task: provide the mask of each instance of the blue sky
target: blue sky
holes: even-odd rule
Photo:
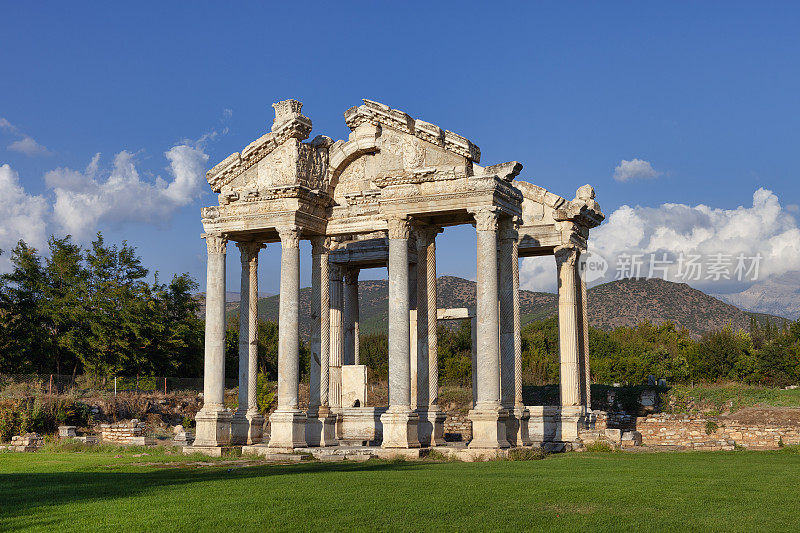
[[[125,239],[138,248],[147,265],[166,275],[188,271],[204,286],[205,249],[198,209],[217,200],[198,174],[270,129],[273,101],[297,97],[314,124],[314,133],[343,139],[348,133],[341,114],[364,98],[374,99],[466,136],[481,147],[484,165],[516,159],[524,164],[522,177],[568,198],[585,182],[593,185],[606,215],[619,214],[599,240],[609,249],[629,236],[621,217],[648,225],[647,235],[626,246],[652,252],[657,237],[673,231],[678,237],[659,241],[662,248],[677,254],[684,246],[710,254],[719,239],[696,240],[698,228],[730,240],[740,233],[742,250],[764,250],[771,262],[767,275],[800,268],[799,246],[777,249],[777,243],[797,237],[798,198],[797,157],[800,123],[800,7],[791,3],[507,3],[387,3],[371,2],[248,4],[177,3],[85,4],[4,2],[0,26],[0,183],[15,190],[0,205],[19,219],[0,222],[0,248],[7,250],[21,236],[34,241],[46,233],[80,229],[82,243],[100,229],[113,241]],[[475,278],[472,228],[449,229],[439,241],[439,273]],[[278,247],[262,251],[261,288],[276,293],[278,286]],[[523,285],[552,290],[549,267],[523,266]],[[229,290],[238,290],[238,253],[229,252]],[[115,182],[128,179],[138,183],[115,196]],[[147,194],[158,195],[158,208],[147,208]],[[761,188],[772,192],[754,205],[754,194]],[[684,216],[663,204],[686,204]],[[309,283],[308,259],[303,264],[304,283]],[[161,190],[177,178],[170,194]],[[698,214],[695,226],[685,222]]]

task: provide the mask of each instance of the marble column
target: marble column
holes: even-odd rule
[[[342,403],[342,378],[341,367],[343,362],[344,344],[343,310],[344,306],[343,297],[343,268],[333,263],[330,267],[330,317],[329,380],[329,400],[331,409],[336,413],[341,413]]]
[[[276,411],[270,416],[271,432],[269,446],[276,448],[293,448],[306,446],[305,435],[306,415],[298,407],[300,402],[298,397],[300,369],[299,360],[299,299],[300,265],[299,248],[300,230],[295,226],[277,228],[281,242],[281,264],[279,310],[278,382],[278,405]]]
[[[417,434],[418,415],[411,410],[410,381],[410,344],[409,259],[408,254],[409,222],[407,218],[396,217],[388,219],[389,241],[389,402],[388,410],[380,417],[383,427],[383,437],[382,448],[411,448],[420,446]]]
[[[224,388],[225,370],[224,366],[225,346],[225,293],[226,251],[227,237],[220,234],[209,234],[205,236],[207,247],[207,268],[206,313],[204,375],[204,405],[196,416],[196,438],[192,446],[199,447],[217,447],[230,445],[231,437],[231,422],[232,416],[229,410],[224,407]]]
[[[438,361],[436,255],[435,238],[442,229],[435,227],[420,227],[415,232],[417,259],[417,292],[416,296],[417,310],[417,364],[417,405],[416,410],[419,416],[418,436],[421,446],[431,446],[444,445],[444,423],[446,416],[438,405]]]
[[[585,388],[584,396],[583,400],[587,410],[591,410],[591,381],[589,351],[589,332],[588,311],[587,290],[585,278],[579,274],[581,309],[580,307],[581,321],[582,348],[583,374],[583,381]]]
[[[307,414],[306,441],[309,446],[330,446],[336,444],[336,416],[330,412],[328,391],[329,385],[329,358],[330,312],[329,239],[323,236],[311,237],[312,251],[312,284],[311,333],[310,390],[309,408]]]
[[[489,207],[474,211],[477,235],[477,304],[476,308],[477,320],[477,368],[472,370],[477,373],[477,401],[475,407],[468,414],[473,426],[473,438],[468,447],[475,448],[503,448],[509,446],[506,436],[506,422],[508,414],[500,402],[499,305],[497,257],[497,247],[498,213],[497,208]]]
[[[262,441],[263,433],[264,417],[259,413],[257,403],[257,350],[258,322],[257,315],[258,293],[258,254],[263,245],[256,242],[240,242],[236,244],[240,251],[241,265],[241,277],[239,323],[239,406],[232,419],[232,444],[255,444]]]
[[[579,360],[580,332],[578,302],[577,267],[580,252],[573,246],[561,246],[554,249],[558,273],[558,303],[560,366],[561,433],[559,441],[571,441],[578,438],[578,426],[583,421],[585,412],[581,400],[582,393]]]
[[[531,445],[534,441],[530,436],[530,411],[525,407],[523,399],[522,376],[522,349],[521,330],[519,272],[519,257],[518,253],[519,239],[513,241],[512,254],[513,297],[514,315],[514,406],[513,415],[519,422],[515,445]]]
[[[357,351],[358,345],[359,301],[358,302],[359,295],[358,284],[359,268],[351,267],[345,270],[344,277],[344,349],[343,364],[348,365],[352,365],[357,364],[358,355]]]
[[[510,217],[501,220],[500,235],[500,266],[499,270],[500,304],[501,392],[501,404],[509,413],[506,428],[507,439],[511,445],[517,446],[530,444],[528,433],[528,422],[531,414],[522,406],[521,375],[521,348],[519,306],[518,251],[518,240],[517,221]]]

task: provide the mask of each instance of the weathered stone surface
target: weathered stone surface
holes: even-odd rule
[[[366,405],[367,395],[367,367],[364,365],[344,365],[342,368],[342,404],[344,408],[361,407]]]

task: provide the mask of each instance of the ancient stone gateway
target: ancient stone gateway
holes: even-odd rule
[[[267,243],[281,243],[281,256],[277,409],[270,417],[271,434],[267,447],[278,449],[336,445],[343,426],[365,424],[383,448],[411,448],[441,444],[444,415],[438,406],[436,311],[436,236],[444,227],[471,223],[477,230],[477,298],[475,311],[474,404],[469,416],[473,427],[471,448],[497,449],[528,444],[529,413],[522,400],[518,257],[554,254],[558,270],[561,389],[561,404],[550,439],[575,440],[579,427],[590,419],[585,285],[578,273],[579,256],[586,249],[589,230],[604,219],[590,185],[582,186],[571,201],[517,178],[523,165],[511,162],[481,167],[479,148],[461,136],[371,100],[344,113],[351,134],[345,142],[319,136],[306,143],[313,125],[296,99],[274,103],[275,117],[271,130],[206,173],[209,184],[219,195],[219,205],[201,209],[208,254],[205,356],[204,407],[197,415],[195,448],[210,451],[231,445],[246,445],[261,442],[263,421],[256,408],[256,317],[258,252]],[[389,404],[387,409],[342,405],[342,366],[358,364],[358,270],[376,266],[389,266]],[[235,241],[242,258],[240,332],[239,408],[234,414],[224,407],[225,259],[228,240]],[[301,238],[312,241],[312,327],[309,407],[305,413],[299,409],[299,341],[298,318]],[[411,354],[415,355],[413,387]]]

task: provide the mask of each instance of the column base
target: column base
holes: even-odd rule
[[[506,434],[508,442],[512,446],[526,446],[532,444],[532,440],[529,435],[529,430],[530,412],[523,406],[517,406],[508,410],[509,415],[506,424]]]
[[[224,408],[208,410],[205,407],[199,411],[195,417],[196,425],[196,437],[193,445],[199,447],[216,447],[229,446],[231,443],[231,427],[232,415],[230,411]]]
[[[383,438],[381,447],[386,448],[420,448],[420,443],[418,439],[417,428],[419,418],[417,414],[409,409],[401,411],[392,411],[391,408],[386,413],[382,414],[380,418],[383,428]]]
[[[268,447],[273,448],[297,448],[306,447],[305,435],[306,417],[305,413],[296,409],[291,410],[276,410],[270,417],[271,432]]]
[[[578,440],[581,431],[588,427],[590,419],[589,414],[585,406],[564,406],[560,408],[560,417],[559,422],[556,426],[556,434],[554,440],[565,442],[573,442]]]
[[[248,445],[260,443],[263,439],[264,416],[257,412],[242,412],[238,411],[233,414],[231,425],[231,443],[235,445]]]
[[[419,418],[417,429],[418,439],[422,447],[436,446],[443,446],[446,442],[444,438],[444,423],[446,419],[445,413],[440,410],[438,406],[429,406],[426,408],[418,408],[417,411]]]
[[[471,448],[507,448],[510,446],[507,437],[506,424],[508,417],[508,413],[504,408],[477,408],[469,411],[468,417],[472,422],[472,439],[467,447]]]
[[[309,410],[306,421],[305,434],[305,441],[309,447],[321,447],[334,446],[338,444],[336,433],[336,423],[338,418],[336,414],[331,413],[329,409],[320,409],[318,410]]]

